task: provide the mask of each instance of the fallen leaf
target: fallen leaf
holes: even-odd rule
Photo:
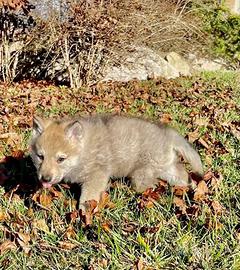
[[[221,204],[217,201],[213,200],[215,201],[212,201],[211,205],[213,209],[215,214],[220,215],[223,213],[223,208]]]
[[[172,120],[172,116],[169,114],[163,114],[160,119],[160,122],[163,124],[169,124]]]
[[[182,214],[186,214],[187,213],[186,211],[187,207],[185,201],[182,199],[176,196],[174,196],[173,201],[173,202],[175,205],[176,206],[181,210]]]
[[[207,149],[209,149],[209,144],[202,138],[201,137],[198,141],[199,143]]]
[[[27,254],[29,254],[30,250],[31,250],[29,242],[30,242],[30,235],[28,234],[26,234],[18,232],[16,235],[17,236],[16,240],[17,242],[21,247],[23,251]]]
[[[236,231],[235,232],[236,237],[239,242],[240,240],[240,224],[237,224],[235,228]]]
[[[76,220],[79,216],[79,211],[77,210],[75,210],[66,214],[66,218],[68,221],[69,222],[75,222]]]
[[[4,242],[0,244],[0,254],[2,254],[7,251],[10,250],[16,250],[17,248],[16,244],[13,242],[9,240],[5,240]]]
[[[73,226],[71,225],[69,225],[64,234],[64,236],[68,239],[75,239],[77,235],[77,233],[75,231]]]
[[[86,211],[84,212],[81,210],[79,211],[81,219],[82,219],[86,227],[87,226],[88,226],[92,224],[93,217],[94,213],[98,212],[97,211],[97,201],[93,200],[90,200],[85,202],[85,207]]]
[[[52,187],[49,191],[52,195],[54,198],[62,198],[63,197],[63,193],[60,191],[56,190],[56,188]]]
[[[140,232],[141,234],[145,233],[149,233],[150,234],[155,233],[159,231],[160,226],[144,226],[140,228]]]
[[[232,125],[230,125],[230,129],[233,136],[236,137],[240,142],[240,128],[239,130]]]
[[[39,203],[44,206],[49,207],[51,205],[52,201],[52,196],[48,194],[44,191],[44,193],[39,195]]]
[[[239,242],[240,240],[240,233],[238,231],[236,234],[236,238]]]
[[[9,216],[6,211],[5,211],[2,209],[0,209],[0,222],[7,221],[8,221],[10,217]]]
[[[33,220],[32,224],[34,228],[36,228],[46,233],[49,233],[49,228],[47,224],[46,223],[45,219],[36,219],[34,220]]]
[[[160,196],[161,195],[157,192],[156,188],[155,190],[151,188],[148,188],[147,190],[143,192],[142,196],[145,198],[156,200],[158,200]]]
[[[199,211],[200,213],[201,207],[199,205],[195,204],[192,205],[187,208],[187,215],[192,218],[197,218],[199,215]]]
[[[102,192],[101,195],[98,205],[98,212],[101,209],[105,208],[109,208],[111,209],[115,207],[115,204],[112,202],[111,202],[109,193],[105,191],[106,192]]]
[[[128,222],[130,223],[125,223],[123,226],[122,230],[125,232],[130,233],[135,231],[138,226],[138,224],[133,222]]]
[[[209,191],[209,190],[205,181],[200,181],[199,184],[198,184],[194,194],[194,198],[192,198],[196,201],[200,201],[199,202],[204,200],[205,198],[206,200],[206,195]]]
[[[218,221],[220,220],[214,220],[216,219],[212,220],[214,219],[209,219],[207,222],[207,228],[210,229],[216,230],[220,230],[225,226],[220,222]]]
[[[145,208],[151,208],[153,207],[155,202],[159,199],[161,193],[165,192],[166,188],[165,184],[161,184],[166,182],[162,181],[162,183],[161,181],[157,187],[158,188],[152,189],[154,188],[149,188],[145,191],[142,194],[138,203],[138,206],[140,210],[144,209]]]
[[[206,127],[207,126],[209,122],[209,118],[205,118],[201,117],[198,116],[195,121],[194,121],[197,126],[205,126]]]
[[[142,258],[141,258],[137,260],[136,265],[136,269],[139,270],[143,270],[144,268],[144,264]]]
[[[16,244],[13,242],[9,240],[5,240],[4,242],[0,244],[0,253],[2,254],[7,251],[10,250],[16,250],[17,248]]]
[[[107,268],[109,264],[107,259],[103,258],[99,260],[97,264],[103,269],[107,269]]]
[[[108,233],[112,231],[111,230],[112,224],[109,222],[105,222],[101,224],[101,226],[104,231]]]
[[[70,241],[59,241],[58,243],[60,248],[68,250],[72,250],[73,248],[77,247],[77,244],[69,242]]]
[[[24,151],[21,150],[18,150],[14,151],[11,155],[12,157],[18,160],[19,160],[23,159],[25,154]]]
[[[214,177],[214,173],[212,171],[208,171],[204,174],[203,179],[204,181],[208,181]]]
[[[173,186],[173,193],[177,196],[182,196],[188,192],[189,191],[189,187],[179,186]]]
[[[34,215],[34,210],[32,208],[28,208],[27,215],[28,217],[32,218]]]
[[[195,131],[191,132],[188,133],[188,141],[191,143],[195,142],[198,138],[199,139],[200,136],[199,131],[197,128]]]

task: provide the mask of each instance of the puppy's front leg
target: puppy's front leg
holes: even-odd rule
[[[81,189],[81,194],[79,208],[83,210],[84,211],[86,211],[86,204],[85,202],[90,200],[94,200],[98,202],[99,202],[101,194],[101,192],[105,191],[107,188],[108,182],[110,177],[104,174],[98,174],[93,176],[89,180],[83,183]]]

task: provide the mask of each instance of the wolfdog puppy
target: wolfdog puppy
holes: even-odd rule
[[[106,190],[108,183],[110,177],[130,177],[131,184],[136,191],[141,192],[150,187],[154,187],[157,183],[159,178],[166,180],[171,185],[180,185],[185,186],[190,184],[188,174],[183,165],[179,160],[179,155],[189,162],[194,172],[200,175],[203,173],[202,164],[198,154],[187,141],[172,128],[158,125],[142,119],[120,116],[104,115],[59,120],[43,119],[39,117],[35,117],[33,121],[33,131],[30,146],[32,159],[36,167],[39,179],[44,187],[48,188],[64,179],[69,182],[81,184],[82,191],[80,201],[80,207],[84,208],[85,201],[93,199],[99,201],[101,192]]]

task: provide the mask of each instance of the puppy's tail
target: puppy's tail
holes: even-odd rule
[[[192,167],[193,171],[197,174],[201,176],[203,175],[203,168],[201,160],[199,155],[196,150],[194,150],[192,146],[179,134],[176,131],[172,129],[170,129],[173,145],[174,150],[178,152],[179,154],[183,156],[184,159],[188,162],[189,162]]]

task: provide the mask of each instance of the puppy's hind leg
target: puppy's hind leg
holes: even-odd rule
[[[154,170],[151,168],[144,167],[140,169],[137,169],[130,175],[131,179],[131,184],[134,190],[140,193],[145,191],[146,189],[151,188],[155,188],[159,180],[158,178],[157,180],[157,175],[154,174]]]
[[[190,184],[190,183],[187,171],[185,170],[184,165],[179,162],[175,162],[167,166],[162,169],[161,170],[159,177],[164,180],[165,180],[171,185],[185,186],[189,186]]]

